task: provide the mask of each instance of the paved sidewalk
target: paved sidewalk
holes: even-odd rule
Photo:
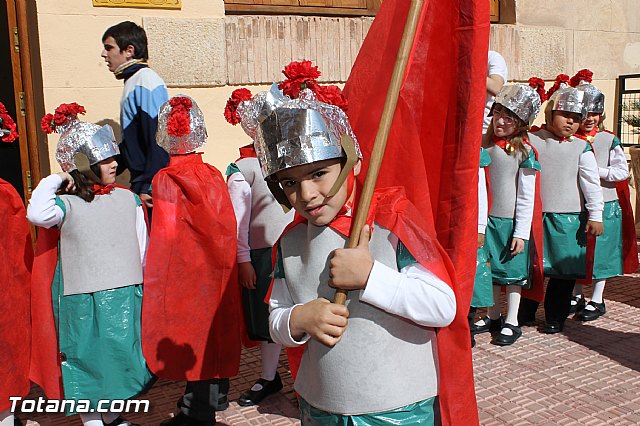
[[[477,344],[473,355],[480,420],[482,425],[490,426],[499,425],[640,425],[640,274],[610,279],[605,290],[607,314],[595,322],[585,323],[569,320],[563,333],[552,335],[541,334],[536,327],[524,327],[521,339],[512,347],[491,346],[489,334],[477,336]],[[297,407],[286,360],[283,355],[279,371],[285,384],[283,393],[268,398],[258,407],[239,407],[234,401],[226,411],[218,413],[218,424],[239,426],[252,425],[280,425],[299,424]],[[161,419],[168,418],[175,409],[175,403],[182,393],[183,384],[159,381],[147,396],[151,402],[151,412],[144,415],[129,414],[129,419],[144,425],[157,425]],[[230,399],[234,400],[255,381],[261,371],[256,349],[243,352],[240,375],[232,380]],[[21,414],[22,419],[29,419],[28,425],[81,425],[77,416],[67,418],[61,415],[33,415]],[[42,394],[35,386],[29,398],[35,398]],[[538,328],[542,323],[542,308],[538,313]],[[590,296],[591,288],[587,285],[584,292]]]

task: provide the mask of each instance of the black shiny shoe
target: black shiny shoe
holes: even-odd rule
[[[577,319],[584,321],[592,321],[597,319],[606,313],[606,309],[604,301],[602,303],[598,303],[591,301],[585,306],[591,306],[596,308],[592,310],[585,308],[577,314]]]
[[[571,301],[570,310],[570,314],[574,314],[579,313],[584,308],[586,304],[585,299],[583,296],[579,296],[577,295],[572,297]]]
[[[240,406],[251,406],[259,403],[267,396],[280,391],[283,387],[279,374],[277,372],[274,379],[270,381],[261,378],[248,390],[241,395],[237,401]],[[255,390],[254,389],[257,385],[261,385],[259,389]]]
[[[177,415],[170,419],[165,420],[160,423],[160,426],[215,426],[215,420],[211,420],[207,421],[199,420],[192,417],[186,415],[182,412],[179,412]]]
[[[492,319],[488,316],[484,316],[481,320],[485,324],[479,325],[475,324],[475,329],[474,334],[481,334],[481,333],[498,331],[501,329],[502,321],[502,316],[495,320]]]
[[[504,322],[503,329],[506,328],[512,331],[512,335],[503,334],[502,332],[498,334],[492,343],[499,346],[506,346],[511,345],[516,342],[516,341],[522,334],[521,328]]]
[[[135,426],[139,426],[141,425],[135,423],[131,423],[121,416],[120,416],[113,420],[112,422],[108,423],[103,420],[103,422],[104,426],[113,426],[124,425]]]
[[[547,334],[555,334],[560,332],[563,330],[564,324],[563,322],[555,321],[547,321],[544,326],[543,328],[543,332]]]

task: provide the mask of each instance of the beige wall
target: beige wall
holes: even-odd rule
[[[86,120],[108,122],[119,128],[119,104],[123,82],[114,79],[100,56],[102,34],[107,27],[124,20],[132,20],[144,26],[149,36],[150,64],[168,83],[170,96],[181,93],[194,97],[205,114],[210,140],[205,152],[205,160],[224,171],[226,165],[237,157],[237,148],[249,142],[243,131],[226,123],[222,114],[226,100],[236,87],[227,84],[262,83],[279,78],[279,69],[291,60],[310,59],[320,66],[325,81],[344,81],[371,22],[370,18],[268,17],[225,17],[223,0],[183,0],[182,10],[169,10],[93,7],[90,0],[37,0],[37,7],[45,105],[48,113],[62,102],[78,102],[87,108]],[[551,81],[560,72],[571,74],[586,66],[595,72],[595,82],[606,94],[606,113],[612,120],[616,78],[618,74],[640,72],[640,8],[637,0],[515,0],[516,25],[492,25],[490,47],[502,53],[509,65],[509,81],[525,81],[533,74]],[[51,170],[59,170],[57,163],[50,153]],[[250,86],[252,92],[266,90],[268,86]],[[55,146],[57,135],[49,137],[50,148]],[[264,57],[265,65],[256,64],[255,57]]]

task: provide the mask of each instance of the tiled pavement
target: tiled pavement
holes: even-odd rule
[[[543,335],[534,327],[523,327],[523,337],[512,347],[499,347],[490,344],[490,335],[477,336],[477,345],[473,354],[480,421],[485,426],[502,425],[640,425],[640,274],[611,279],[605,291],[607,314],[595,322],[586,323],[568,321],[562,334]],[[286,385],[283,393],[271,397],[258,407],[241,408],[234,401],[227,410],[218,414],[218,423],[224,425],[278,425],[299,424],[292,385],[286,362],[283,356],[279,371]],[[183,384],[160,381],[148,394],[151,404],[151,412],[144,415],[129,414],[129,418],[144,425],[156,425],[174,411],[176,401],[183,391]],[[230,396],[232,400],[253,383],[260,371],[259,361],[256,350],[244,351],[239,377],[233,379]],[[29,419],[29,425],[81,425],[76,416],[67,418],[60,415],[39,416],[22,414],[22,419]],[[34,387],[30,399],[40,395],[39,390]],[[542,325],[542,308],[538,313],[538,326]],[[585,287],[586,295],[590,294],[591,288]]]

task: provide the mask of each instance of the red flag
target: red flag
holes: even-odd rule
[[[445,1],[425,0],[402,86],[377,187],[404,186],[408,197],[423,214],[429,228],[425,232],[434,233],[454,263],[456,273],[454,289],[457,299],[457,313],[453,324],[438,331],[441,409],[443,424],[478,425],[467,314],[472,295],[477,237],[477,177],[486,80],[489,27],[489,6],[487,0],[457,0]],[[357,58],[345,88],[345,94],[349,102],[349,117],[366,160],[371,152],[409,7],[409,1],[385,0],[382,5]]]

